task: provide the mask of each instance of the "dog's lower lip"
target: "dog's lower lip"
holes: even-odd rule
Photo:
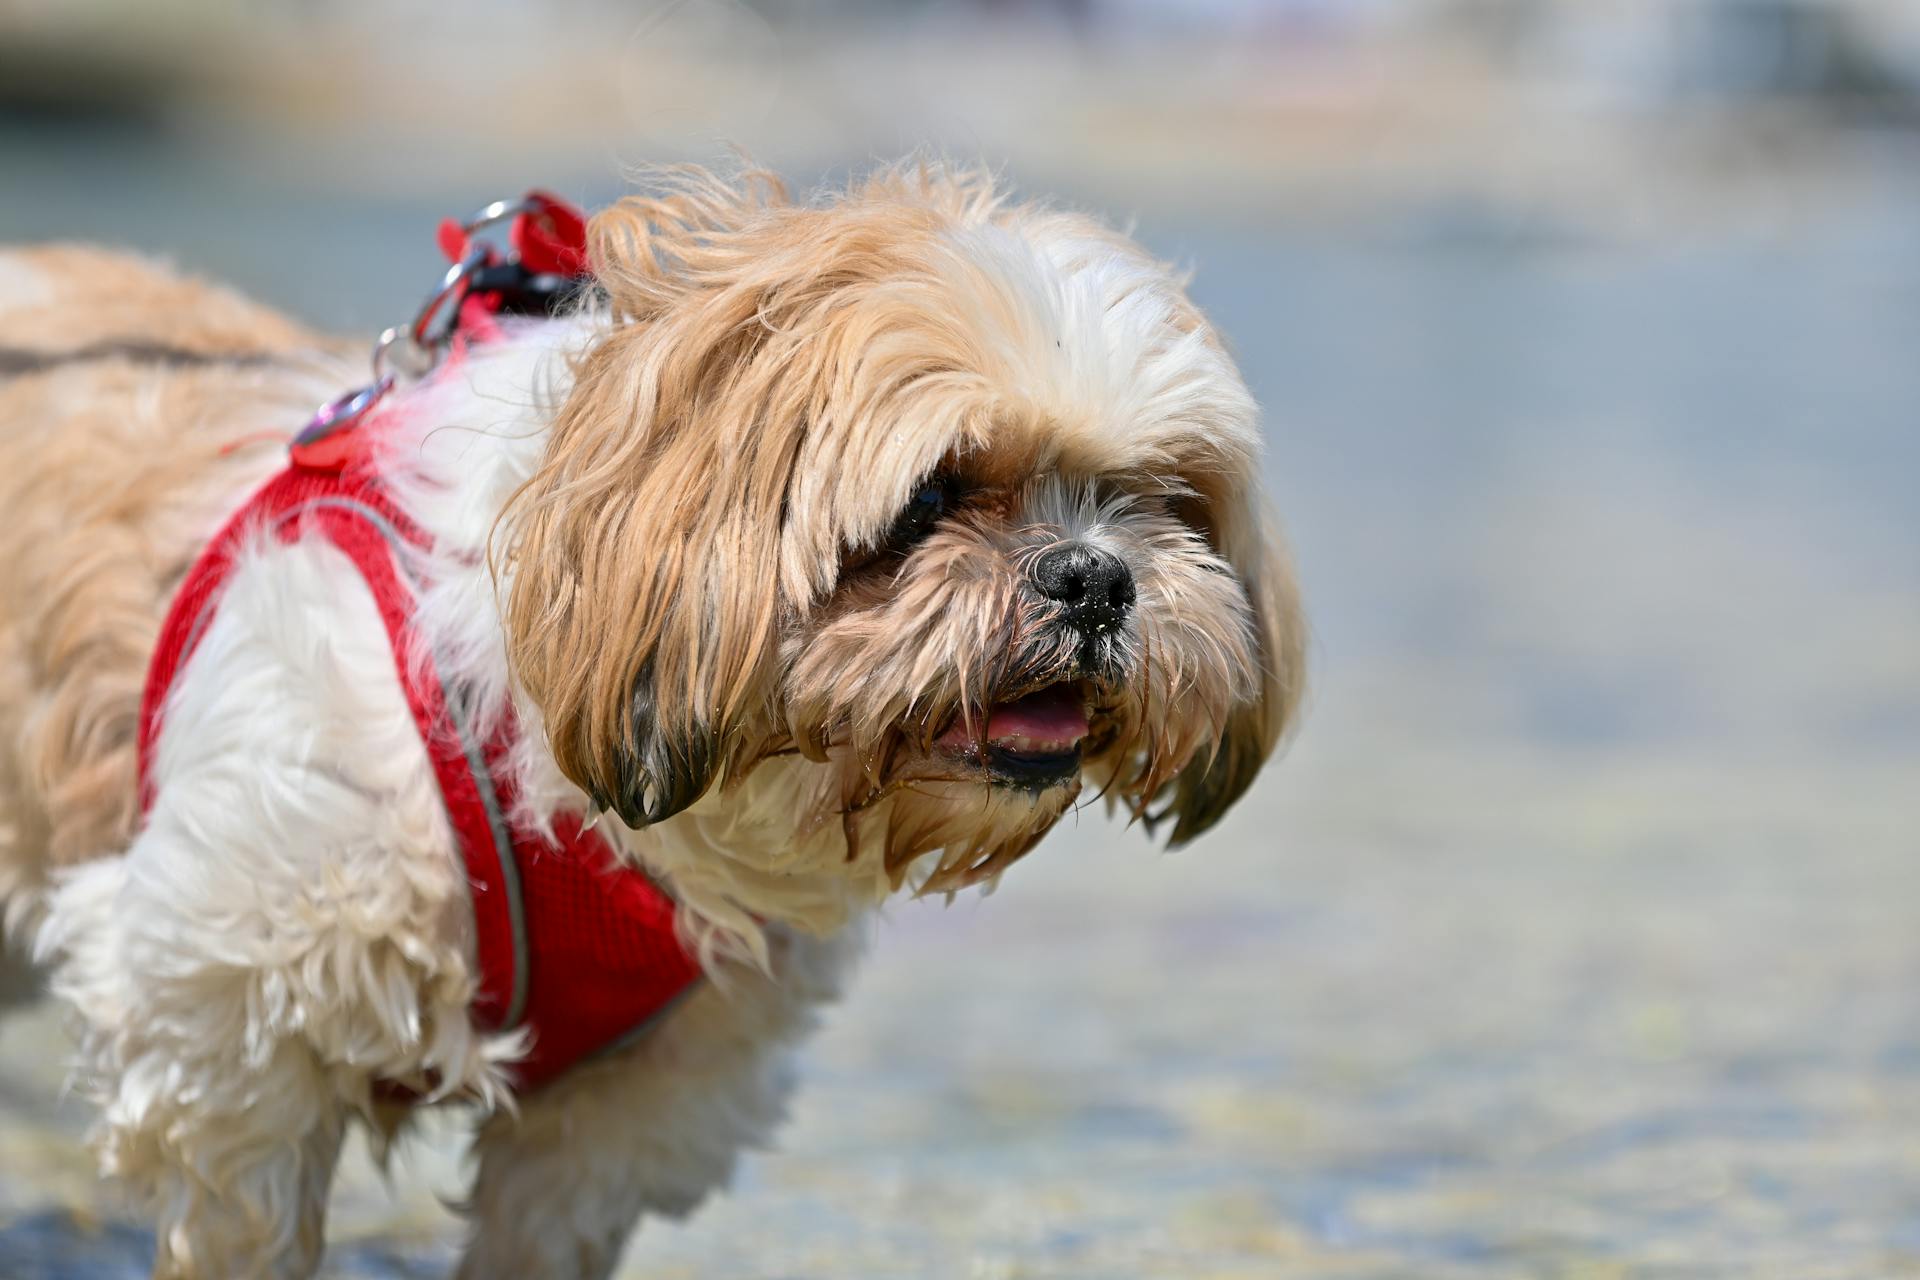
[[[1020,786],[1040,787],[1064,781],[1079,772],[1082,754],[1078,744],[1067,750],[1054,749],[1031,751],[1020,750],[1001,743],[987,745],[984,755],[984,762],[994,780]]]

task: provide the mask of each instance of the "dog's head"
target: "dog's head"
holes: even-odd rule
[[[1089,785],[1186,841],[1207,828],[1241,795],[1282,734],[1301,691],[1302,627],[1289,569],[1259,494],[1255,407],[1218,338],[1170,271],[1129,240],[1080,215],[1002,204],[983,176],[906,168],[881,173],[827,203],[795,204],[764,174],[729,182],[687,173],[665,197],[627,199],[592,222],[592,264],[610,303],[610,327],[580,359],[541,467],[513,502],[507,618],[510,657],[564,773],[634,827],[659,823],[780,754],[813,762],[794,830],[844,829],[847,861],[878,860],[896,886],[917,861],[925,888],[950,889],[991,877],[1026,852]]]

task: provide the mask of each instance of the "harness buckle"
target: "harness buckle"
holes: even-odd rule
[[[293,459],[301,465],[333,471],[345,465],[352,452],[346,437],[399,381],[417,382],[438,367],[462,332],[463,312],[469,299],[477,297],[486,311],[545,312],[578,289],[587,278],[585,218],[577,209],[549,193],[534,189],[518,199],[493,201],[463,223],[449,219],[439,227],[438,242],[452,264],[408,323],[383,329],[370,352],[373,381],[322,405],[292,442]],[[506,222],[510,249],[505,253],[476,236]]]

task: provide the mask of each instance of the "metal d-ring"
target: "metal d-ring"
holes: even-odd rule
[[[377,337],[371,356],[376,388],[390,386],[397,377],[412,380],[426,376],[440,360],[458,324],[460,303],[473,276],[494,261],[494,251],[483,245],[470,244],[461,260],[448,268],[442,279],[406,326],[390,326]],[[490,202],[461,226],[462,235],[470,241],[476,233],[501,222],[540,210],[541,202],[532,196]]]
[[[526,197],[493,201],[481,209],[462,225],[462,231],[469,236],[495,224],[523,214],[536,212],[536,202]]]
[[[409,328],[409,338],[418,349],[436,354],[450,338],[458,319],[458,294],[464,294],[464,286],[473,274],[487,263],[490,253],[484,246],[470,248],[462,260],[449,268],[438,287],[417,312]],[[454,304],[450,309],[445,305],[453,298]]]
[[[470,243],[475,233],[508,219],[539,211],[544,203],[534,196],[491,202],[461,226],[468,246],[461,260],[450,267],[408,325],[385,328],[376,340],[370,357],[374,381],[323,404],[295,438],[294,445],[309,445],[354,426],[392,389],[398,378],[417,379],[431,372],[446,350],[459,323],[459,309],[475,274],[495,261],[494,249]]]
[[[381,332],[375,342],[371,356],[371,364],[376,381],[384,378],[390,381],[398,375],[412,380],[424,377],[438,360],[433,350],[422,347],[413,340],[411,326],[391,326]]]

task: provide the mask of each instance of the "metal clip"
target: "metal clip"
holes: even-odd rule
[[[292,447],[298,449],[311,446],[339,432],[352,428],[380,401],[393,385],[392,375],[381,375],[372,383],[348,392],[322,405],[292,441]]]
[[[400,380],[415,381],[428,375],[444,358],[458,326],[460,309],[476,273],[496,263],[496,251],[488,246],[469,244],[462,259],[450,267],[408,324],[383,329],[370,352],[373,381],[322,405],[294,439],[295,448],[308,447],[356,425]],[[533,197],[523,197],[489,203],[461,226],[467,237],[541,207]]]

